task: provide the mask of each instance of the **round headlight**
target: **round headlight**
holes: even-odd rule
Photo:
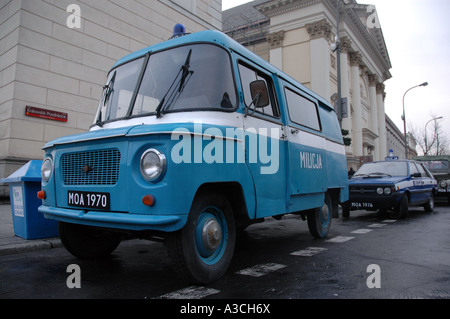
[[[384,194],[386,195],[390,195],[392,193],[392,189],[390,187],[386,187],[385,189],[384,187]]]
[[[446,189],[448,185],[446,181],[442,181],[440,184],[440,187],[445,189],[445,187]]]
[[[43,182],[48,182],[50,179],[52,175],[53,169],[53,163],[51,158],[46,158],[43,162],[42,166],[41,167],[41,177]]]
[[[376,190],[378,195],[382,195],[383,193],[383,188],[379,187],[381,188],[377,188],[377,190]]]
[[[141,158],[140,165],[141,174],[147,181],[152,182],[156,182],[162,179],[166,168],[166,156],[155,149],[150,149],[143,153]]]

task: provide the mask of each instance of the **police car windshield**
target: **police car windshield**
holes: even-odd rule
[[[395,176],[408,176],[408,171],[407,162],[397,162],[391,161],[393,162],[381,162],[367,163],[362,166],[354,175],[354,177],[372,177]]]
[[[142,116],[155,115],[157,111],[163,113],[185,111],[212,110],[231,111],[237,106],[237,98],[229,53],[221,47],[209,44],[193,44],[174,48],[150,54],[148,61],[145,66],[145,57],[123,64],[111,72],[99,108],[96,120],[97,124],[103,122]],[[112,85],[110,84],[113,73],[115,77]],[[105,95],[108,97],[105,103]]]

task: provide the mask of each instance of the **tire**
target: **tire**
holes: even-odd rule
[[[331,227],[332,221],[332,215],[334,206],[331,198],[329,194],[325,194],[325,200],[323,206],[319,208],[314,209],[309,213],[307,215],[308,228],[312,236],[317,239],[321,239],[326,238],[328,234]]]
[[[406,193],[402,198],[402,199],[399,206],[396,211],[396,218],[403,219],[407,217],[409,208],[409,199]]]
[[[76,224],[61,222],[60,221],[58,227],[61,241],[65,248],[73,255],[81,259],[94,259],[107,257],[117,248],[122,238],[117,234],[98,228]]]
[[[346,207],[343,207],[342,212],[343,219],[344,218],[349,218],[350,216],[350,208]]]
[[[174,269],[182,278],[186,278],[190,282],[200,284],[207,284],[215,281],[224,275],[228,268],[232,259],[235,245],[236,231],[235,223],[232,209],[227,197],[217,193],[210,194],[202,193],[195,199],[190,212],[187,223],[184,228],[176,232],[169,234],[166,239],[166,247]]]
[[[424,205],[424,208],[425,212],[429,212],[430,213],[434,211],[435,202],[434,199],[434,195],[432,192],[430,195],[430,199],[428,203]]]

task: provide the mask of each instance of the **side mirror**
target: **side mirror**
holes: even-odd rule
[[[252,104],[253,102],[255,108],[261,108],[266,106],[269,105],[269,99],[267,87],[265,81],[261,80],[257,80],[250,83],[250,90],[252,98]]]
[[[415,173],[413,173],[412,176],[414,178],[418,178],[422,177],[421,173],[417,172]]]

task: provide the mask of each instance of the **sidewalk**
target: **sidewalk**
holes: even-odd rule
[[[9,204],[0,204],[0,256],[15,254],[25,252],[62,247],[61,242],[59,238],[52,238],[32,240],[27,240],[17,236],[15,236],[12,218],[11,207]]]

